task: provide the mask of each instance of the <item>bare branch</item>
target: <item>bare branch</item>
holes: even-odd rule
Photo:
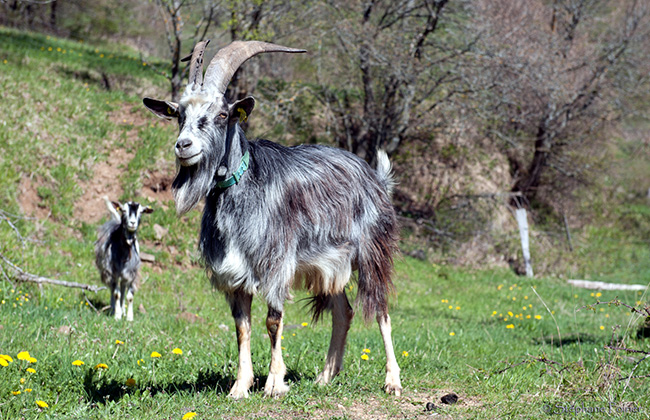
[[[0,253],[0,257],[15,273],[15,277],[20,281],[30,282],[40,284],[46,283],[61,286],[73,288],[79,288],[85,290],[96,292],[107,288],[102,286],[102,287],[73,282],[64,281],[47,278],[28,273],[23,270],[19,267],[15,265]]]

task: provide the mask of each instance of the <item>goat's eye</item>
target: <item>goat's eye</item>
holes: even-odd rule
[[[224,120],[228,118],[228,114],[224,112],[223,112],[219,114],[219,118]]]

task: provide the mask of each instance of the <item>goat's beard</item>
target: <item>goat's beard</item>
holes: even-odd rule
[[[179,216],[189,211],[210,191],[219,160],[208,154],[204,154],[203,158],[195,165],[191,166],[181,166],[177,160],[178,173],[172,184],[172,190],[177,212]]]

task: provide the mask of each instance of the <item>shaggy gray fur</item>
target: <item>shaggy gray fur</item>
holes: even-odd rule
[[[112,204],[121,212],[121,221],[113,218],[100,227],[98,231],[98,238],[95,244],[96,265],[99,270],[102,282],[111,288],[111,310],[116,319],[120,319],[124,313],[125,307],[125,298],[128,306],[127,320],[132,320],[132,304],[133,296],[137,288],[137,281],[140,264],[139,246],[137,240],[137,231],[142,213],[151,213],[151,209],[134,202],[130,202],[123,205],[116,203]]]

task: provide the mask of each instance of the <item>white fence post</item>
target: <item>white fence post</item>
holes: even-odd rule
[[[526,272],[526,277],[533,277],[533,272],[530,255],[529,240],[529,231],[527,219],[527,211],[523,208],[518,208],[515,213],[519,229]]]

